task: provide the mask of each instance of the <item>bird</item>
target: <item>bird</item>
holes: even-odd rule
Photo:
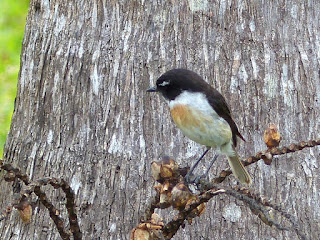
[[[233,174],[241,183],[250,185],[252,180],[248,172],[242,163],[236,150],[237,142],[238,138],[245,140],[240,133],[236,124],[232,118],[228,104],[222,94],[210,85],[199,75],[193,71],[181,68],[176,68],[168,71],[161,75],[156,81],[156,85],[148,89],[147,92],[157,92],[161,94],[168,104],[173,121],[177,127],[181,130],[184,135],[195,142],[205,146],[206,150],[191,168],[186,176],[189,176],[201,160],[210,149],[215,149],[216,153],[210,165],[209,169],[220,154],[226,155]]]

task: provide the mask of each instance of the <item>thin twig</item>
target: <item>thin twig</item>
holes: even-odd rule
[[[218,195],[222,193],[226,193],[224,189],[220,189],[214,190],[216,189],[211,189],[200,196],[198,201],[195,202],[189,205],[188,207],[181,211],[179,211],[179,214],[172,220],[163,227],[162,231],[165,238],[166,239],[171,239],[176,233],[183,224],[184,222],[187,218],[189,214],[201,204],[207,202],[214,196]]]
[[[82,239],[82,233],[79,226],[77,217],[75,209],[76,209],[74,192],[66,181],[62,179],[61,180],[54,178],[42,178],[44,179],[39,179],[37,182],[39,186],[45,185],[49,184],[55,188],[60,188],[65,192],[67,201],[66,204],[66,208],[67,208],[70,227],[70,229],[72,233],[75,240],[79,240]]]
[[[303,232],[294,216],[288,213],[283,209],[279,206],[270,202],[270,201],[265,200],[264,203],[265,206],[268,206],[276,210],[287,219],[291,222],[293,228],[298,236],[303,240],[307,240],[308,239],[306,235]]]
[[[242,161],[245,167],[246,166],[247,166],[257,162],[258,161],[264,158],[271,159],[273,158],[273,156],[281,155],[298,151],[302,150],[305,148],[309,148],[314,147],[318,145],[320,145],[320,139],[316,139],[318,140],[310,140],[306,142],[304,141],[299,142],[301,143],[295,144],[291,144],[288,146],[280,147],[276,147],[269,149],[265,151],[261,151],[257,153],[253,156],[249,157],[246,161]],[[231,170],[227,169],[226,170],[222,170],[219,175],[219,177],[213,179],[214,184],[215,183],[220,183],[225,180],[226,177],[232,174]]]
[[[27,175],[25,174],[18,168],[13,167],[10,163],[3,164],[3,160],[0,160],[0,168],[7,171],[8,174],[5,178],[6,181],[12,181],[16,179],[22,180],[28,187],[26,191],[21,195],[21,199],[28,197],[34,192],[39,198],[41,203],[48,209],[50,216],[54,222],[62,239],[70,239],[70,234],[65,228],[64,220],[60,216],[59,210],[54,207],[47,197],[45,193],[41,190],[41,186],[49,184],[56,188],[61,188],[66,195],[67,202],[66,203],[66,207],[68,212],[68,216],[70,225],[70,230],[75,240],[82,240],[82,233],[79,226],[77,217],[75,209],[76,209],[74,193],[69,184],[64,180],[59,180],[55,178],[46,178],[40,179],[36,181],[31,181]],[[2,220],[8,214],[2,214],[0,219]]]
[[[277,229],[281,230],[285,230],[288,231],[289,229],[289,228],[281,226],[279,223],[272,219],[272,218],[265,207],[253,198],[248,194],[245,194],[232,189],[228,189],[225,193],[228,195],[232,196],[241,201],[248,204],[250,208],[256,211],[260,211],[266,219],[267,221],[270,225],[274,225]]]
[[[75,209],[76,211],[75,201],[75,197],[74,193],[72,189],[66,181],[62,180],[61,179],[62,184],[61,187],[64,192],[65,192],[67,200],[66,207],[68,211],[69,221],[70,225],[70,229],[73,235],[74,239],[75,240],[81,240],[82,238],[82,233],[79,226],[78,221],[77,215]]]
[[[70,234],[66,231],[64,221],[60,216],[60,213],[53,205],[48,199],[46,195],[40,188],[40,186],[36,185],[35,184],[33,191],[39,198],[40,202],[46,207],[49,212],[50,217],[51,217],[55,224],[62,239],[66,240],[70,239]]]
[[[30,184],[31,181],[30,180],[28,176],[28,175],[25,174],[18,168],[13,167],[11,164],[7,163],[3,163],[3,160],[0,160],[0,165],[1,169],[2,169],[8,172],[9,173],[14,174],[15,177],[23,181],[25,184],[26,185]]]
[[[284,230],[288,231],[290,229],[281,225],[272,218],[269,213],[265,207],[270,207],[282,214],[286,218],[292,223],[293,228],[297,234],[302,240],[306,240],[307,238],[300,228],[293,216],[286,212],[277,205],[273,204],[269,201],[263,200],[255,195],[250,193],[247,189],[236,189],[238,190],[230,189],[212,189],[200,195],[198,201],[194,202],[181,211],[179,213],[175,218],[164,226],[162,230],[165,239],[171,239],[175,235],[178,230],[184,223],[184,222],[193,210],[197,208],[201,203],[207,202],[213,197],[220,194],[226,194],[232,196],[241,201],[247,204],[253,211],[260,212],[263,216],[269,225],[273,225],[280,230]]]

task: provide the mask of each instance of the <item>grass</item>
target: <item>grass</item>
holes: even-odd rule
[[[0,156],[2,159],[3,152],[3,148],[9,129],[14,105],[14,101],[16,94],[17,80],[20,64],[20,55],[25,24],[29,4],[29,0],[19,0],[15,1],[7,0],[1,0],[0,3],[0,94]]]

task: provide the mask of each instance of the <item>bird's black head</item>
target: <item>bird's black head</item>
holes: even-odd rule
[[[186,90],[192,92],[200,91],[205,90],[202,88],[206,88],[206,84],[204,80],[197,74],[189,70],[183,69],[174,69],[165,73],[158,78],[156,82],[156,87],[153,87],[147,90],[147,92],[160,92],[167,100],[173,100],[181,93]]]

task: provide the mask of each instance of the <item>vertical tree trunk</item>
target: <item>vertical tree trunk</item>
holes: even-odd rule
[[[64,178],[75,191],[78,214],[84,239],[128,239],[130,230],[137,223],[153,194],[153,181],[150,175],[150,162],[166,153],[183,165],[190,165],[205,149],[182,136],[171,121],[166,104],[158,97],[146,95],[145,91],[163,72],[175,67],[188,68],[199,73],[225,96],[231,107],[234,118],[247,141],[240,144],[239,153],[245,157],[265,148],[262,137],[264,129],[271,123],[277,124],[282,135],[282,145],[318,137],[320,97],[319,64],[320,60],[319,19],[319,1],[195,1],[93,1],[31,0],[23,44],[18,89],[11,129],[5,145],[5,160],[22,169],[33,179],[48,177]],[[308,237],[315,240],[320,235],[319,148],[312,148],[302,152],[281,156],[269,166],[259,163],[248,168],[253,178],[252,190],[282,205],[292,214],[296,216]],[[295,233],[268,227],[249,211],[247,207],[231,198],[225,196],[215,198],[209,202],[206,213],[178,232],[174,239],[297,239]],[[59,235],[45,208],[40,204],[36,204],[32,222],[26,226],[14,213],[0,223],[0,239],[58,239]],[[19,185],[15,184],[15,188],[1,179],[1,208],[11,203],[19,192]],[[63,210],[64,202],[63,195],[48,188],[49,196],[54,204]],[[227,166],[226,159],[220,158],[211,172],[211,177]],[[226,184],[233,185],[237,182],[231,176]]]

